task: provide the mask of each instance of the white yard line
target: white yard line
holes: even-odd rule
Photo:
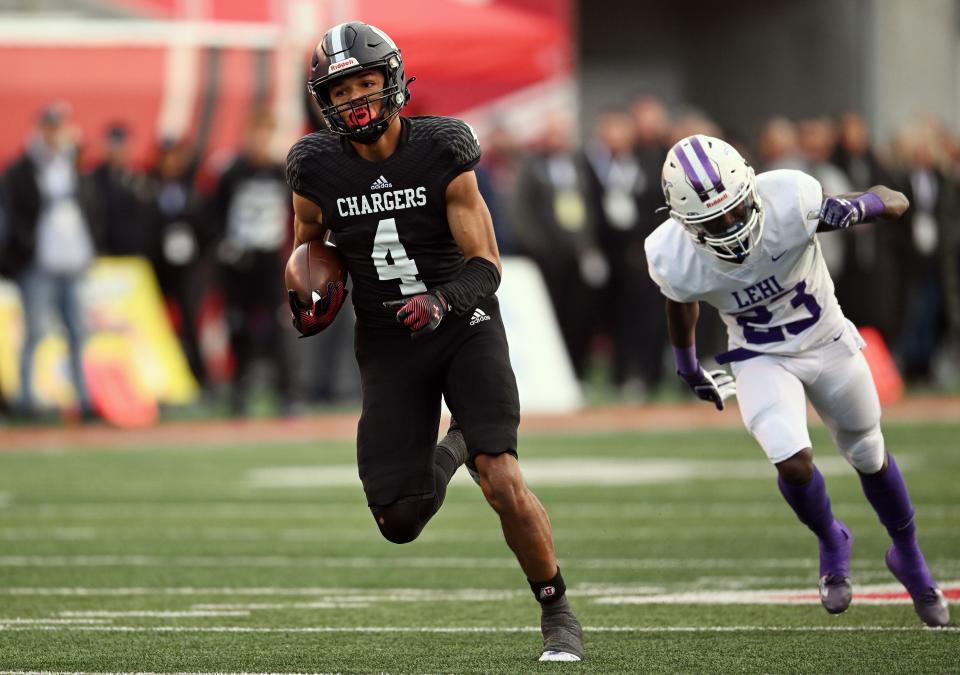
[[[97,610],[85,611],[60,611],[58,616],[65,617],[102,618],[185,618],[208,617],[247,617],[251,614],[248,610],[232,609],[217,609],[213,610],[197,608],[183,611],[156,611],[144,610],[122,611],[101,611]]]
[[[62,626],[58,625],[42,626],[16,626],[5,624],[0,619],[0,631],[26,631],[41,630],[53,632],[67,631],[135,633],[307,633],[312,634],[379,633],[447,634],[520,633],[539,633],[542,629],[538,626],[504,627],[471,626],[449,627],[374,626],[356,627],[301,626],[285,627],[223,626]],[[960,627],[951,627],[932,629],[919,625],[898,627],[890,626],[779,626],[748,625],[726,626],[584,626],[583,631],[591,633],[669,633],[802,632],[919,632],[923,631],[946,632],[960,632]]]
[[[645,485],[707,481],[755,479],[770,479],[771,471],[769,465],[759,460],[713,460],[661,458],[625,459],[577,459],[523,460],[522,465],[525,479],[534,487],[554,487],[580,485],[609,486]],[[300,488],[360,486],[357,468],[352,464],[323,465],[263,467],[250,470],[247,474],[248,485],[255,488]],[[826,456],[817,460],[818,467],[828,476],[852,471],[843,458]],[[472,485],[466,472],[457,472],[451,485]]]
[[[514,569],[517,563],[513,558],[440,557],[382,558],[363,557],[271,556],[165,556],[143,555],[85,555],[71,556],[49,555],[0,556],[0,568],[43,567],[300,567],[371,569],[392,568],[420,569]],[[752,569],[815,568],[815,558],[728,559],[714,558],[701,559],[679,558],[567,558],[563,560],[564,567],[607,570],[614,569],[740,569],[747,565]]]
[[[147,516],[154,520],[161,518],[207,521],[212,519],[261,521],[270,520],[290,521],[300,519],[328,523],[332,516],[354,518],[363,524],[371,519],[361,497],[357,499],[325,502],[300,501],[283,504],[259,502],[255,500],[232,502],[166,502],[158,504],[138,502],[118,502],[109,504],[69,503],[9,504],[10,513],[29,514],[30,519],[108,520],[115,521]],[[749,503],[718,501],[709,504],[687,503],[636,503],[588,501],[556,504],[549,507],[552,519],[637,518],[706,518],[717,516],[727,519],[741,518],[767,520],[780,509],[787,509],[772,490],[766,503]],[[938,503],[923,505],[917,512],[926,519],[955,519],[958,514],[957,504]],[[875,517],[874,512],[864,500],[857,499],[851,502],[836,502],[833,508],[846,517]],[[483,498],[478,494],[475,502],[448,501],[443,507],[443,514],[476,517]],[[785,519],[790,511],[786,510],[781,512]]]
[[[173,568],[294,568],[298,567],[330,569],[516,569],[516,559],[505,557],[381,557],[260,556],[162,556],[129,554],[125,555],[10,555],[0,556],[0,568],[158,567]],[[565,558],[562,562],[565,568],[601,570],[739,570],[748,565],[751,570],[770,569],[774,570],[787,569],[807,570],[816,568],[816,557],[797,558],[762,558],[750,559],[734,558]],[[932,559],[933,566],[942,570],[954,570],[960,566],[960,560]],[[882,560],[868,560],[857,563],[858,570],[867,571],[881,570],[884,566]]]

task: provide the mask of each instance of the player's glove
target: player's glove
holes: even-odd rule
[[[843,229],[855,224],[872,219],[882,214],[885,209],[882,199],[873,193],[867,192],[854,200],[838,197],[828,197],[823,201],[819,216],[821,221],[831,226]]]
[[[397,320],[412,331],[412,337],[416,338],[433,331],[437,328],[448,311],[448,305],[441,295],[435,292],[428,292],[405,299],[383,302],[384,306],[395,311]]]
[[[716,409],[721,411],[725,408],[723,401],[736,393],[736,388],[734,378],[724,370],[720,369],[708,372],[701,367],[697,373],[687,374],[678,371],[678,375],[684,380],[698,398],[715,403]]]
[[[326,328],[332,323],[344,302],[349,292],[345,289],[343,282],[330,282],[327,286],[327,294],[322,296],[315,289],[312,294],[313,305],[308,305],[301,303],[295,291],[288,289],[288,298],[293,318],[293,324],[303,338],[317,334]]]

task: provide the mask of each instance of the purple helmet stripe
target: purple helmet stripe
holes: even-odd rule
[[[721,192],[725,190],[724,186],[715,166],[709,159],[699,139],[694,135],[690,140],[693,148],[708,177],[712,182],[716,191]]]
[[[684,171],[687,178],[702,201],[707,201],[707,192],[686,155],[680,144],[673,149]]]

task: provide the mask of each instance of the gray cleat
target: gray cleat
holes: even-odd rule
[[[541,627],[544,641],[543,648],[539,661],[582,661],[584,654],[582,627],[573,612],[565,595],[554,603],[542,605]]]
[[[949,606],[941,590],[935,586],[931,576],[922,557],[914,561],[912,566],[904,562],[898,554],[895,545],[885,553],[885,561],[888,568],[891,572],[907,589],[912,599],[917,616],[929,627],[944,627],[948,625],[950,620]]]
[[[939,588],[932,587],[917,596],[912,598],[915,610],[920,619],[929,627],[947,627],[950,622],[949,606],[943,593]]]
[[[821,603],[829,614],[839,614],[845,611],[851,603],[852,597],[852,585],[849,577],[828,574],[821,577],[819,581],[819,591]]]

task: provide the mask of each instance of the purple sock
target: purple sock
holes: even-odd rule
[[[916,528],[914,522],[914,509],[910,500],[905,482],[892,455],[887,454],[887,468],[870,475],[858,473],[864,494],[872,506],[894,542],[899,548],[907,549],[916,547]]]
[[[778,475],[778,484],[780,491],[799,519],[822,541],[829,547],[837,547],[842,545],[846,539],[833,516],[830,501],[826,491],[824,478],[818,469],[814,466],[812,479],[803,484],[791,484],[786,482]]]
[[[894,545],[887,553],[888,566],[914,596],[936,584],[917,542],[913,508],[904,480],[892,455],[887,454],[887,467],[872,475],[859,474],[864,493],[891,537]]]

